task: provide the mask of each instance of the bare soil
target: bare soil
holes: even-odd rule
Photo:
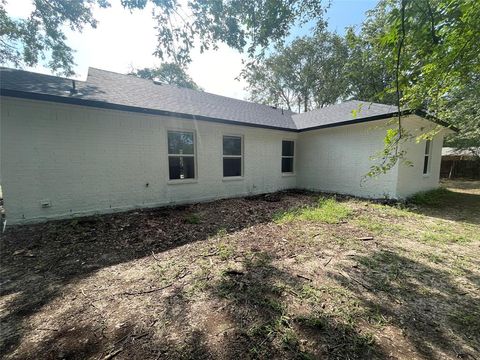
[[[337,202],[349,209],[349,215],[335,223],[299,220],[279,222],[277,214],[316,204],[321,193],[288,192],[179,207],[137,211],[27,226],[8,227],[1,239],[0,306],[0,354],[7,359],[369,359],[480,359],[480,185],[449,183],[450,190],[436,206],[385,204],[345,197],[336,197]]]

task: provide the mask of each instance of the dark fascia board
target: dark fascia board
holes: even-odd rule
[[[438,124],[458,133],[459,129],[456,127],[444,121],[439,119],[423,110],[416,110],[412,112],[416,115],[424,118]]]
[[[328,128],[362,123],[379,120],[390,119],[388,118],[398,117],[398,112],[393,112],[369,117],[354,119],[335,123],[327,124],[304,128],[297,130],[300,132],[312,131],[313,130]],[[457,132],[459,131],[457,128],[421,110],[405,110],[401,112],[402,117],[403,116],[414,114]]]
[[[398,116],[398,112],[392,112],[394,113],[390,113],[384,114],[368,117],[349,120],[340,122],[321,125],[305,128],[300,129],[299,132],[311,131],[314,130],[341,126],[357,124],[367,122],[386,119]]]
[[[242,122],[238,121],[219,118],[215,118],[206,116],[181,113],[132,106],[117,104],[95,100],[91,100],[72,97],[68,97],[20,91],[7,89],[0,89],[0,95],[5,96],[19,98],[52,102],[84,106],[105,109],[139,113],[143,114],[182,118],[183,119],[196,120],[219,123],[233,125],[252,127],[293,132],[298,132],[297,129]]]
[[[46,101],[105,109],[115,110],[145,114],[172,117],[176,117],[184,119],[196,120],[226,124],[269,129],[291,132],[305,132],[320,129],[336,127],[386,119],[398,116],[398,112],[394,112],[370,117],[354,119],[335,123],[321,125],[300,129],[296,129],[243,122],[218,118],[159,110],[111,103],[95,100],[90,100],[72,97],[68,97],[6,89],[2,88],[0,91],[0,95],[4,96],[34,100]],[[427,119],[452,130],[458,132],[458,129],[421,110],[412,111],[407,110],[402,112],[402,115],[416,114]]]

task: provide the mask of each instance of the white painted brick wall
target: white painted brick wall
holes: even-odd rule
[[[1,105],[1,133],[2,177],[6,212],[10,224],[31,220],[65,217],[78,214],[85,214],[176,203],[203,201],[219,198],[271,192],[296,186],[296,178],[281,176],[281,141],[286,138],[297,139],[297,133],[247,127],[226,125],[83,107],[8,98],[3,97]],[[197,181],[193,183],[168,184],[167,129],[183,129],[196,131],[197,140]],[[244,176],[243,180],[223,181],[222,138],[223,134],[238,134],[244,136]],[[41,208],[40,201],[48,198],[53,205],[49,208]]]
[[[372,163],[370,157],[383,148],[386,120],[299,133],[203,122],[84,107],[2,97],[0,124],[2,185],[7,216],[9,224],[144,207],[193,202],[270,192],[290,188],[302,188],[376,198],[387,197],[404,197],[418,191],[437,187],[441,153],[442,133],[434,141],[431,176],[423,177],[421,169],[424,145],[412,142],[407,150],[414,161],[415,167],[397,166],[385,175],[362,182]],[[184,129],[196,132],[197,146],[197,179],[194,183],[170,184],[168,180],[167,133],[171,129]],[[222,179],[222,135],[241,134],[244,138],[244,179],[235,181]],[[284,138],[296,140],[295,176],[281,176],[281,142]],[[52,207],[41,208],[41,200],[50,200]]]
[[[385,120],[371,122],[324,129],[301,133],[298,140],[300,156],[299,160],[300,168],[297,186],[302,188],[360,196],[378,198],[389,197],[394,198],[396,194],[397,167],[375,179],[369,178],[362,182],[363,176],[367,174],[372,164],[370,157],[383,149],[383,141],[387,127]]]
[[[402,149],[407,151],[407,159],[411,162],[413,166],[408,166],[402,163],[399,167],[397,190],[397,194],[399,198],[406,198],[420,191],[426,191],[434,189],[439,186],[439,181],[441,161],[441,155],[444,135],[450,131],[421,118],[417,116],[411,116],[408,120],[404,122],[404,126],[409,134],[413,137],[410,141],[403,145]],[[423,174],[423,170],[425,149],[425,140],[417,140],[418,135],[423,134],[427,131],[436,129],[441,131],[433,138],[431,145],[430,172],[426,175]]]

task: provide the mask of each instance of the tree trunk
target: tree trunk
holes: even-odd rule
[[[452,162],[448,178],[451,179],[453,175],[455,164],[455,160],[452,160]]]

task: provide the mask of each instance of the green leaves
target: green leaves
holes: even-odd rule
[[[174,63],[163,63],[160,67],[156,68],[147,68],[134,70],[130,74],[146,79],[150,79],[158,81],[165,84],[175,85],[181,87],[188,88],[196,90],[202,90],[190,77],[186,72],[184,68]]]
[[[363,41],[363,49],[370,57],[379,58],[386,64],[385,72],[388,80],[381,93],[388,98],[395,92],[397,80],[400,98],[398,105],[412,109],[422,109],[460,128],[460,133],[449,140],[450,144],[460,147],[473,146],[480,146],[480,107],[480,89],[478,85],[480,77],[480,46],[478,40],[480,32],[480,3],[475,0],[452,1],[448,0],[381,0],[374,11],[370,12],[357,39],[354,34],[350,34],[350,43],[358,46],[359,41]],[[385,149],[374,158],[381,160],[379,164],[372,166],[369,176],[375,176],[386,171],[400,161],[406,162],[408,154],[399,151],[398,145],[405,135],[399,125],[399,132],[388,131],[385,138]],[[432,132],[427,132],[420,137],[427,138],[432,137]],[[354,69],[359,62],[354,60],[349,69]],[[394,65],[399,64],[398,70]],[[366,62],[371,65],[371,61]]]
[[[317,30],[324,26],[322,2],[309,0],[212,0],[192,1],[170,0],[119,0],[126,10],[145,9],[149,3],[153,6],[153,17],[156,22],[157,44],[154,54],[164,60],[172,61],[181,66],[188,64],[191,60],[190,53],[195,44],[199,44],[200,50],[216,49],[219,43],[224,43],[231,47],[240,51],[246,51],[251,59],[263,56],[270,46],[282,44],[294,26],[312,22]],[[28,65],[32,66],[48,58],[48,65],[55,71],[68,75],[72,74],[73,58],[72,54],[73,50],[66,45],[63,29],[65,25],[74,30],[81,31],[85,25],[95,28],[96,22],[92,14],[92,6],[107,7],[111,4],[106,0],[78,0],[74,1],[54,0],[34,0],[35,9],[29,17],[24,19],[13,19],[6,13],[4,3],[0,1],[0,20],[2,40],[0,50],[0,63],[11,63],[16,66]]]
[[[47,61],[48,66],[56,73],[67,75],[73,74],[73,51],[66,43],[66,37],[63,31],[62,27],[68,26],[72,30],[81,31],[85,25],[96,28],[96,21],[92,14],[92,6],[108,7],[109,3],[104,0],[65,1],[60,0],[36,0],[34,9],[28,18],[21,19],[9,17],[5,9],[5,2],[0,2],[0,34],[2,38],[0,45],[0,64],[11,64],[15,66],[33,66],[42,61]]]
[[[275,106],[280,106],[301,111],[305,111],[337,102],[347,92],[344,73],[345,60],[348,54],[347,46],[340,36],[326,31],[320,31],[311,37],[296,38],[292,43],[286,46],[279,46],[273,54],[266,58],[248,66],[242,74],[249,84],[248,89],[251,94],[251,100]]]
[[[186,3],[178,0],[151,0],[155,7],[155,19],[157,20],[158,46],[155,54],[163,59],[168,58],[183,66],[191,61],[190,51],[198,41],[201,52],[210,49],[216,49],[219,43],[223,43],[242,52],[246,51],[250,59],[262,57],[267,49],[273,45],[282,43],[294,25],[304,24],[310,21],[315,22],[315,27],[320,28],[324,25],[323,16],[323,8],[320,2],[308,0],[232,0],[228,1],[214,0],[192,1]],[[128,1],[128,7],[135,6],[136,0]]]

